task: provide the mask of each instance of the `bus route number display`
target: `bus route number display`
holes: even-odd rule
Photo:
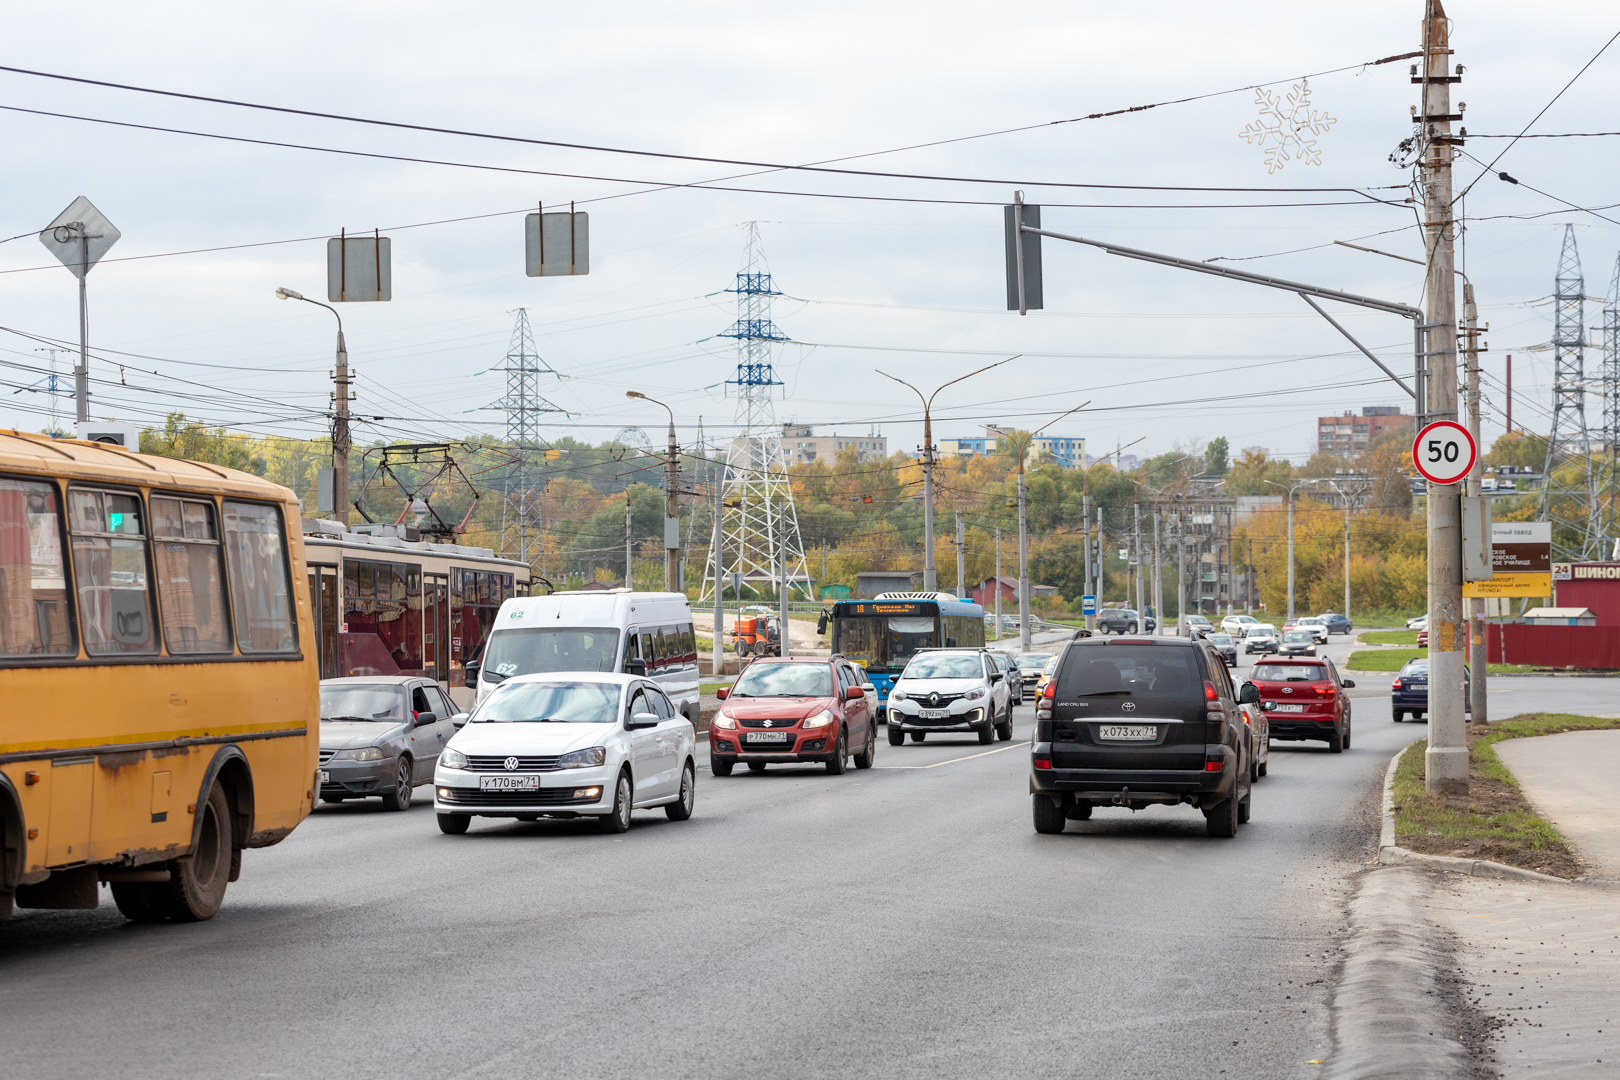
[[[1441,485],[1453,485],[1466,478],[1473,466],[1477,455],[1476,443],[1466,428],[1452,421],[1438,421],[1425,426],[1418,434],[1413,445],[1413,462],[1418,471],[1430,482]]]

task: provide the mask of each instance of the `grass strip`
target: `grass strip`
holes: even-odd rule
[[[1491,860],[1568,878],[1581,877],[1584,867],[1555,826],[1534,812],[1516,780],[1492,748],[1503,739],[1539,736],[1571,731],[1620,728],[1620,719],[1573,715],[1534,713],[1468,730],[1470,761],[1470,791],[1464,795],[1434,795],[1425,790],[1425,739],[1412,744],[1397,768],[1392,786],[1397,844],[1410,850],[1434,854]]]
[[[1351,671],[1376,673],[1381,672],[1396,673],[1410,660],[1427,658],[1427,649],[1383,649],[1378,650],[1361,650],[1352,653],[1344,666]],[[1528,665],[1496,664],[1488,664],[1488,672],[1495,674],[1514,674],[1533,673],[1543,669]]]
[[[1398,645],[1415,647],[1417,643],[1417,632],[1413,630],[1390,630],[1386,631],[1371,631],[1360,634],[1357,643],[1373,645]]]

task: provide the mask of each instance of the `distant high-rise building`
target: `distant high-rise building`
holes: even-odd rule
[[[1347,409],[1342,416],[1318,417],[1317,451],[1347,457],[1359,454],[1373,441],[1385,433],[1400,430],[1411,432],[1415,418],[1391,406],[1366,406],[1359,417]]]

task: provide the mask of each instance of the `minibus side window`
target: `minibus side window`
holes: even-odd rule
[[[240,648],[243,653],[286,652],[295,650],[298,644],[289,584],[288,558],[279,508],[260,504],[225,501],[224,512],[227,568]]]
[[[149,589],[143,507],[137,494],[74,488],[69,490],[70,524],[81,625],[87,652],[95,657],[153,653],[158,650]]]
[[[231,639],[225,603],[221,546],[212,503],[153,495],[150,500],[155,565],[165,640],[171,654],[220,653],[231,651]]]
[[[76,655],[71,600],[68,595],[63,555],[62,522],[56,491],[50,484],[0,478],[0,656]]]

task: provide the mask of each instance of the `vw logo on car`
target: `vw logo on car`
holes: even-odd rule
[[[510,756],[504,759],[504,767],[506,771],[516,771],[519,766],[519,759],[514,756]]]

